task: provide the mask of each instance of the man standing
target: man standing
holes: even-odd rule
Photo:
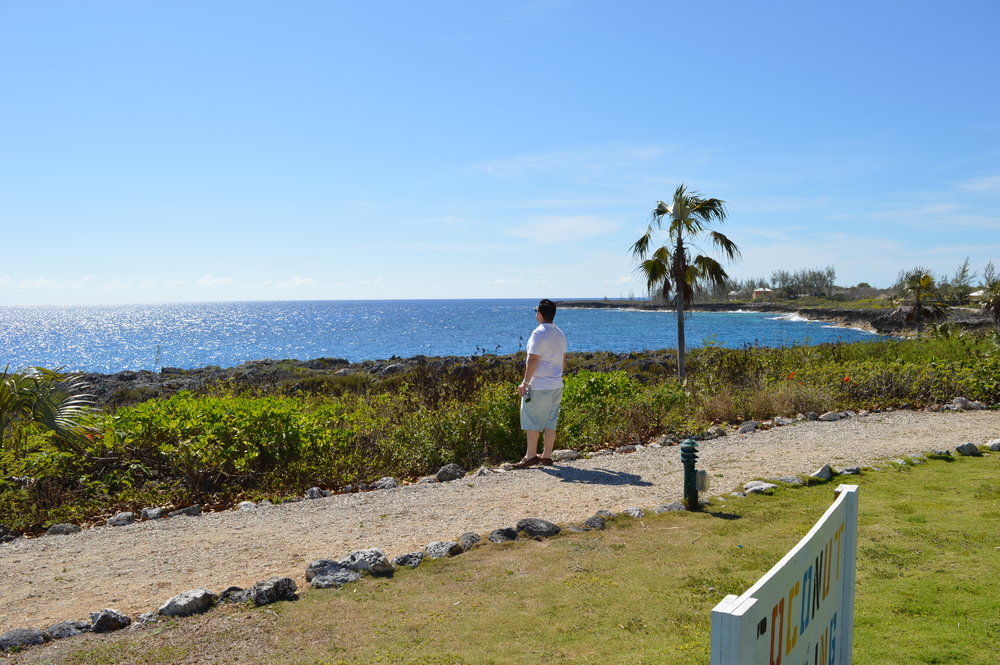
[[[523,380],[516,390],[521,397],[520,426],[526,431],[527,445],[525,456],[514,467],[525,468],[538,464],[551,465],[563,384],[562,375],[567,344],[565,335],[553,322],[557,307],[550,299],[542,299],[535,310],[538,327],[531,333],[527,345],[527,360]],[[541,459],[537,453],[537,445],[540,432],[544,434],[543,438],[544,446]]]

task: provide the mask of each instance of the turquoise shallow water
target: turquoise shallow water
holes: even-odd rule
[[[202,367],[208,365],[227,367],[257,359],[338,357],[354,361],[418,355],[439,356],[485,353],[510,354],[522,349],[535,323],[533,308],[537,300],[402,300],[398,301],[318,301],[191,303],[138,305],[0,307],[0,367],[39,366],[108,373],[125,370]],[[745,345],[780,346],[874,339],[871,333],[771,314],[737,313],[694,313],[686,321],[688,347],[702,346],[707,340],[734,349]],[[676,314],[672,313],[608,309],[560,309],[555,322],[566,332],[570,351],[632,351],[676,347]]]

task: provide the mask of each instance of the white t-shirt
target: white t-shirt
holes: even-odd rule
[[[527,345],[527,353],[540,356],[539,363],[529,383],[532,388],[539,390],[550,390],[558,388],[563,385],[562,375],[567,343],[565,335],[558,327],[551,323],[542,323],[531,333]]]

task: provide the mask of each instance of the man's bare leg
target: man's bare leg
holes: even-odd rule
[[[551,459],[553,453],[556,436],[556,429],[546,428],[544,431],[543,442],[544,446],[544,450],[542,457],[547,459]],[[536,434],[536,440],[537,438],[537,432]]]
[[[527,459],[537,456],[538,441],[540,433],[539,431],[525,430],[527,442],[526,452],[524,458]]]

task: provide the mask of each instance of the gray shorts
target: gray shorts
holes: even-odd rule
[[[521,429],[541,432],[547,429],[555,429],[559,413],[562,393],[562,387],[549,390],[540,390],[532,389],[521,399],[520,419]]]

